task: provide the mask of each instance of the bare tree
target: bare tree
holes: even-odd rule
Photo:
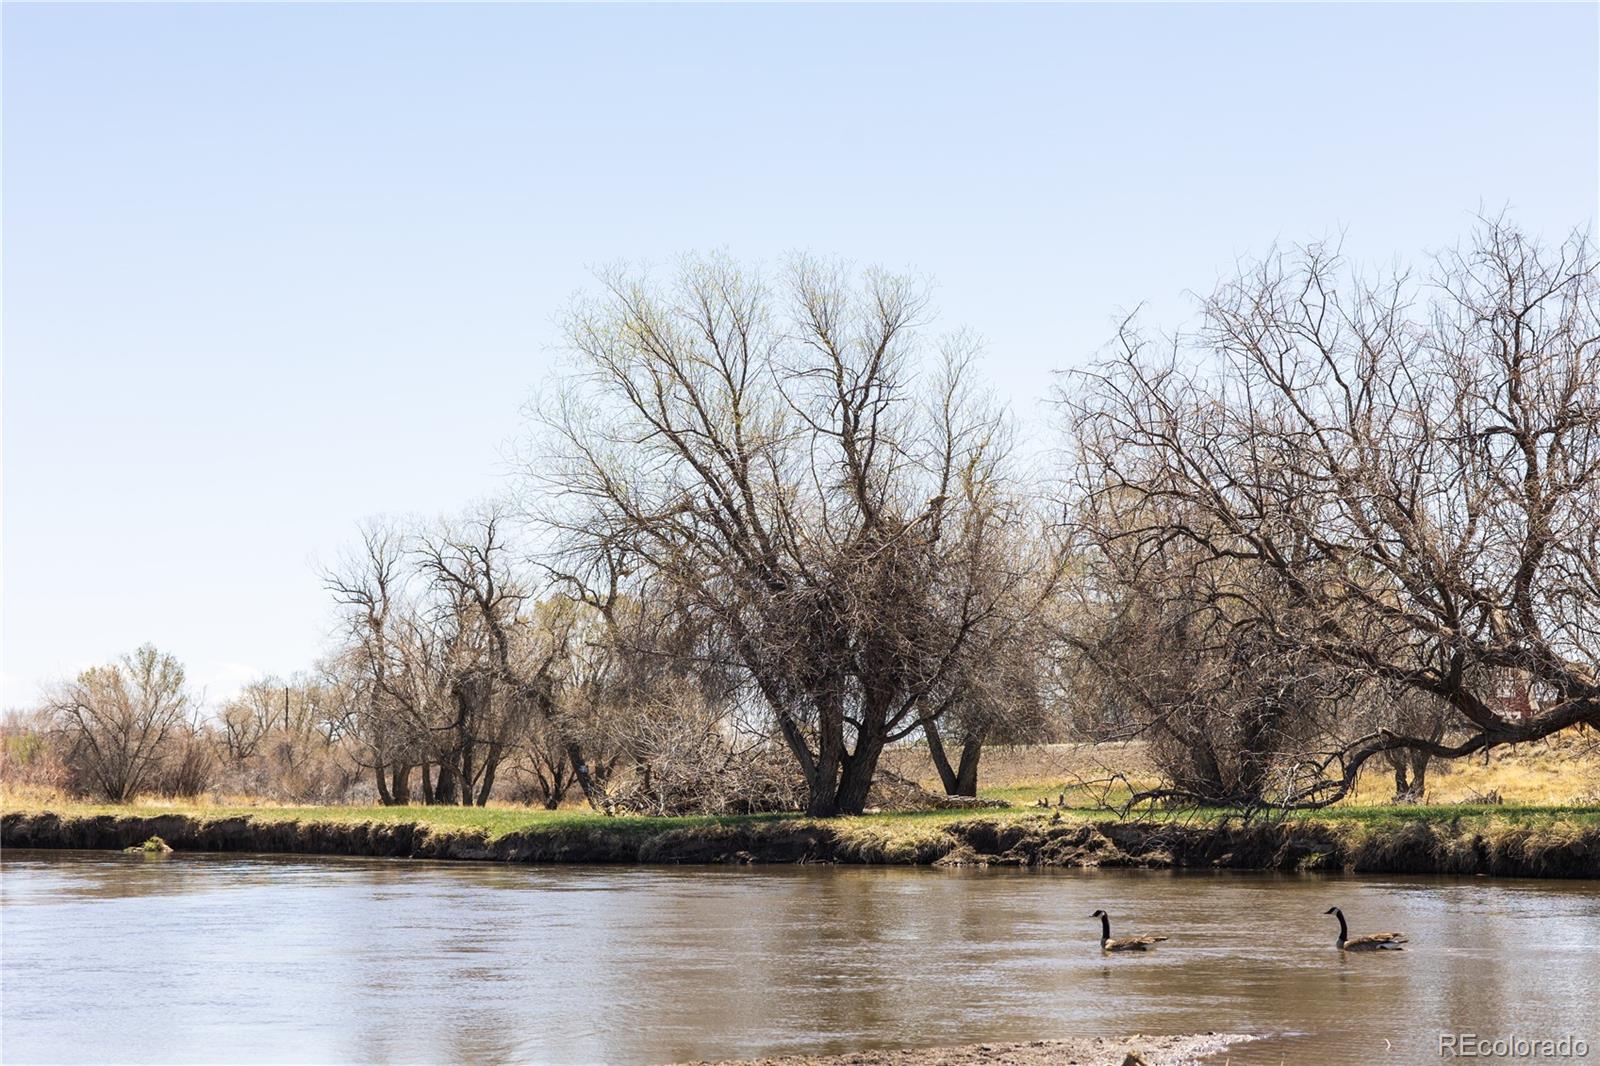
[[[557,653],[547,648],[536,664],[525,663],[524,647],[513,647],[520,630],[517,616],[529,594],[511,575],[501,516],[492,510],[468,522],[422,538],[415,550],[419,571],[431,596],[426,616],[434,632],[444,726],[435,736],[439,776],[432,789],[437,801],[485,804],[508,746],[521,736],[537,695],[530,689],[546,674]],[[530,676],[524,681],[519,668],[531,665]]]
[[[919,368],[919,331],[928,303],[921,288],[906,278],[869,270],[857,286],[838,269],[800,260],[777,291],[762,276],[715,259],[687,262],[671,286],[657,287],[618,271],[604,276],[604,294],[575,308],[567,324],[578,367],[559,397],[536,412],[544,432],[529,473],[540,516],[555,533],[562,572],[589,595],[602,598],[618,587],[636,599],[666,602],[723,650],[772,719],[808,784],[808,811],[818,815],[861,811],[883,746],[938,719],[953,679],[1009,636],[1010,604],[1030,587],[1000,532],[1026,516],[1025,502],[1006,474],[1007,423],[970,385],[975,345],[963,336],[945,340],[936,372]]]
[[[268,675],[250,682],[224,704],[217,719],[218,747],[224,765],[223,788],[294,802],[333,802],[343,799],[356,782],[362,768],[351,757],[343,733],[350,710],[339,678],[325,670],[320,675],[283,678]]]
[[[338,667],[348,691],[349,734],[363,745],[383,803],[407,803],[412,770],[420,770],[420,797],[427,804],[486,804],[505,760],[533,737],[558,744],[574,779],[597,806],[599,793],[581,742],[564,730],[557,706],[557,690],[568,668],[575,615],[564,600],[540,604],[519,569],[502,512],[490,506],[459,522],[410,536],[379,525],[364,531],[361,548],[325,578],[346,616],[346,636]]]
[[[1242,564],[1212,562],[1178,537],[1153,546],[1126,536],[1129,521],[1140,513],[1091,498],[1076,522],[1083,549],[1079,578],[1073,585],[1080,598],[1062,635],[1076,666],[1074,685],[1077,728],[1096,740],[1142,740],[1170,788],[1142,794],[1141,799],[1188,800],[1215,805],[1253,807],[1275,791],[1286,760],[1327,737],[1325,718],[1352,697],[1362,676],[1273,641],[1258,627],[1242,625],[1230,610],[1239,589],[1248,588],[1253,605],[1283,615],[1293,610],[1291,600],[1272,589],[1270,573],[1245,574]]]
[[[186,688],[184,670],[174,657],[146,644],[114,664],[90,668],[48,698],[47,707],[68,738],[71,753],[68,761],[78,770],[90,790],[114,802],[127,802],[152,785],[172,742],[192,724],[194,703]]]
[[[1175,540],[1189,545],[1212,574],[1226,626],[1253,632],[1267,646],[1345,668],[1439,699],[1451,709],[1453,741],[1395,724],[1352,737],[1300,762],[1275,803],[1319,807],[1345,796],[1368,759],[1398,749],[1449,758],[1600,722],[1596,624],[1600,615],[1600,322],[1594,249],[1584,235],[1544,248],[1502,220],[1486,220],[1467,248],[1439,256],[1427,286],[1401,273],[1373,283],[1342,279],[1337,253],[1316,245],[1251,266],[1206,301],[1201,331],[1159,353],[1131,322],[1122,329],[1117,356],[1067,397],[1081,454],[1079,487],[1100,506],[1128,512],[1121,535],[1136,558],[1154,556]]]
[[[411,774],[424,760],[429,732],[427,687],[408,671],[419,656],[406,654],[407,639],[417,632],[406,586],[405,537],[396,530],[379,522],[362,528],[360,547],[346,554],[338,566],[324,573],[324,582],[343,613],[343,641],[329,668],[343,692],[344,731],[365,754],[361,759],[372,772],[382,805],[407,804],[411,795]]]

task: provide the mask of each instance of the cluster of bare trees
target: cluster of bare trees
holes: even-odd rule
[[[503,509],[488,507],[458,522],[416,531],[374,524],[364,531],[359,549],[326,576],[343,616],[343,641],[330,667],[347,698],[340,728],[355,758],[370,774],[380,803],[486,804],[497,792],[553,808],[575,791],[595,808],[671,812],[760,805],[758,784],[746,780],[754,749],[736,734],[737,699],[723,672],[705,661],[699,635],[672,612],[609,588],[604,596],[573,595],[530,561]]]
[[[341,616],[340,641],[315,678],[250,685],[203,726],[175,661],[148,648],[61,689],[47,707],[82,783],[116,800],[152,787],[191,789],[215,772],[240,790],[324,800],[369,787],[381,803],[486,804],[494,795],[554,806],[573,794],[600,808],[662,812],[793,808],[821,815],[861,812],[887,746],[921,743],[947,793],[974,796],[984,745],[1082,736],[1146,741],[1163,781],[1135,799],[1280,809],[1335,803],[1373,758],[1394,772],[1397,794],[1419,796],[1429,762],[1600,724],[1600,307],[1593,247],[1585,236],[1545,248],[1501,220],[1486,220],[1467,247],[1437,257],[1431,275],[1362,279],[1324,245],[1268,256],[1213,292],[1194,331],[1161,339],[1127,320],[1110,359],[1061,390],[1069,444],[1065,476],[1045,480],[1016,458],[1011,419],[981,388],[977,344],[966,334],[930,336],[927,289],[909,277],[798,260],[774,275],[715,258],[688,260],[666,281],[617,270],[567,318],[573,366],[533,407],[529,459],[513,502],[433,526],[369,524],[356,550],[325,575]]]
[[[222,793],[301,803],[332,803],[346,800],[359,792],[358,768],[343,732],[348,713],[347,692],[336,676],[320,673],[283,679],[267,676],[250,682],[222,706],[213,723],[219,764],[214,787]]]
[[[360,551],[327,576],[327,583],[343,612],[346,638],[337,667],[351,694],[347,733],[361,747],[382,804],[405,804],[415,791],[423,803],[485,805],[507,758],[527,745],[531,729],[537,729],[552,798],[558,800],[571,780],[592,796],[596,785],[575,724],[557,710],[556,691],[568,662],[579,614],[571,602],[538,602],[520,573],[503,513],[490,509],[459,522],[416,534],[376,525],[364,530]]]
[[[339,724],[344,715],[339,688],[322,678],[262,679],[249,683],[212,714],[188,685],[184,669],[172,655],[147,644],[115,662],[85,670],[75,680],[55,686],[35,710],[9,713],[0,727],[5,739],[3,772],[7,783],[125,802],[145,793],[192,798],[209,792],[293,802],[340,802],[352,798],[356,767],[342,741]]]
[[[1077,451],[1074,506],[1096,587],[1084,597],[1091,625],[1077,641],[1133,723],[1175,742],[1196,764],[1154,795],[1290,807],[1326,805],[1347,794],[1367,760],[1383,755],[1405,789],[1428,757],[1454,757],[1600,723],[1600,534],[1600,310],[1593,247],[1584,236],[1547,249],[1500,220],[1488,220],[1466,248],[1441,255],[1426,280],[1397,274],[1363,282],[1326,246],[1270,256],[1207,299],[1198,332],[1157,342],[1130,321],[1121,332],[1117,355],[1066,395]],[[1206,746],[1227,736],[1234,764],[1212,771]],[[1108,622],[1136,639],[1096,640],[1092,626]]]

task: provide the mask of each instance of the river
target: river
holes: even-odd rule
[[[183,854],[159,860],[101,852],[5,852],[0,890],[0,1056],[6,1063],[417,1062],[663,1063],[691,1059],[1141,1033],[1248,1032],[1266,1039],[1232,1050],[1232,1063],[1437,1061],[1440,1032],[1583,1039],[1600,1062],[1600,883],[1213,873],[974,870],[815,867],[677,868],[542,867]],[[1413,938],[1407,952],[1344,956],[1334,948],[1336,903],[1350,916],[1353,932],[1402,929]],[[1094,909],[1112,913],[1115,933],[1164,933],[1172,939],[1147,956],[1101,956]]]

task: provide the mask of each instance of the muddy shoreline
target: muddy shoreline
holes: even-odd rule
[[[185,814],[77,816],[13,811],[0,816],[0,845],[10,848],[122,849],[158,835],[178,851],[274,853],[536,863],[706,864],[803,863],[968,866],[1203,868],[1577,878],[1600,878],[1600,827],[1499,825],[1486,832],[1451,823],[1405,822],[1379,827],[1312,821],[1227,826],[1106,821],[1091,823],[1053,822],[1048,818],[1004,820],[976,817],[906,830],[797,819],[661,828],[619,820],[591,825],[529,829],[489,840],[481,831],[448,829],[421,823],[357,823],[273,820],[238,816],[207,818]]]
[[[1136,1036],[1118,1039],[1088,1038],[1017,1043],[993,1043],[943,1048],[868,1051],[829,1056],[795,1056],[685,1064],[681,1066],[981,1066],[1057,1066],[1070,1063],[1079,1066],[1121,1066],[1130,1061],[1151,1066],[1187,1066],[1223,1052],[1230,1046],[1251,1038],[1225,1034],[1203,1034],[1179,1036]]]

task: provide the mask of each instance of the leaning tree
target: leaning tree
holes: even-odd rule
[[[1007,530],[1031,519],[1025,499],[1007,475],[1007,420],[973,387],[975,345],[961,335],[942,342],[936,359],[924,359],[925,293],[909,279],[871,270],[856,280],[837,268],[801,260],[777,283],[718,259],[688,262],[667,286],[618,271],[604,276],[602,293],[575,306],[566,324],[576,367],[540,408],[529,495],[554,537],[565,576],[601,600],[620,591],[641,601],[668,605],[726,656],[770,719],[805,778],[811,814],[861,812],[882,750],[950,710],[949,693],[1006,641],[1051,569],[1036,546],[1020,554]]]
[[[1102,510],[1123,512],[1116,538],[1135,565],[1184,544],[1209,571],[1211,615],[1284,656],[1308,656],[1448,705],[1448,728],[1411,729],[1404,714],[1302,760],[1274,802],[1287,806],[1324,806],[1347,794],[1366,760],[1400,750],[1450,758],[1600,723],[1600,308],[1593,243],[1581,234],[1550,248],[1500,220],[1485,220],[1467,247],[1438,256],[1430,277],[1418,282],[1402,273],[1364,282],[1321,245],[1271,256],[1219,288],[1205,303],[1201,329],[1159,345],[1127,323],[1113,359],[1081,380],[1065,399],[1076,432],[1079,489]]]

